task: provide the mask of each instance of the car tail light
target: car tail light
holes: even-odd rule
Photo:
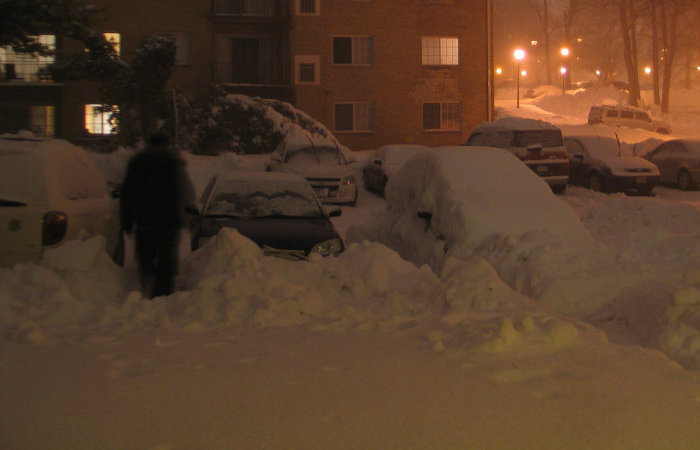
[[[44,214],[42,228],[42,245],[47,246],[53,245],[61,241],[65,237],[67,229],[68,219],[66,214],[58,211],[51,211]]]

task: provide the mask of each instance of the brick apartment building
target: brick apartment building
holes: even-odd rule
[[[206,92],[212,83],[225,85],[231,92],[287,100],[329,127],[351,149],[370,149],[386,143],[420,143],[432,146],[462,143],[472,127],[492,116],[489,44],[490,0],[91,0],[107,7],[102,31],[116,44],[120,55],[128,61],[145,37],[155,34],[171,34],[177,45],[176,66],[172,81],[177,90],[193,96]],[[111,129],[94,105],[100,102],[96,86],[83,82],[56,83],[47,78],[45,67],[52,59],[13,54],[10,49],[0,49],[0,132],[12,132],[22,128],[75,141],[98,139]],[[57,47],[57,58],[75,48],[76,44],[53,36],[42,36],[46,42]]]

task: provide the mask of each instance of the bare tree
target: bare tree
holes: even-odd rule
[[[629,103],[636,107],[640,98],[640,92],[638,70],[636,51],[636,14],[631,13],[633,0],[619,0],[619,9],[621,29],[623,41],[623,56],[627,70],[628,80],[630,87]]]
[[[552,71],[550,55],[551,41],[551,33],[549,21],[549,15],[548,0],[526,0],[528,5],[535,11],[542,29],[543,43],[543,49],[542,53],[544,61],[546,78],[546,84],[548,85],[552,84]]]

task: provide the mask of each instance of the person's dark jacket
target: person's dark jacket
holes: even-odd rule
[[[121,225],[123,230],[128,233],[132,231],[134,224],[138,229],[163,232],[172,231],[182,227],[185,221],[184,211],[186,206],[194,206],[194,190],[186,173],[184,162],[175,151],[166,147],[151,147],[136,155],[129,161],[121,195],[120,205]]]

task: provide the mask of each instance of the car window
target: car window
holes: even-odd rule
[[[237,181],[227,180],[218,182],[212,192],[205,215],[222,215],[247,218],[255,218],[277,216],[317,218],[324,216],[310,186],[300,182],[255,180]]]
[[[671,148],[669,144],[664,144],[658,147],[649,154],[650,157],[659,159],[668,157],[670,153]]]
[[[483,134],[481,133],[472,133],[467,142],[467,145],[474,146],[484,146],[485,144],[485,138]]]
[[[564,145],[560,129],[539,129],[537,130],[519,130],[514,132],[514,145],[518,147],[526,147],[530,145],[535,145],[539,144],[544,148],[560,146]]]
[[[572,140],[564,140],[564,144],[570,156],[580,155],[585,156],[585,150],[579,142]]]
[[[347,164],[341,153],[338,149],[330,147],[306,147],[301,149],[296,149],[287,153],[286,163],[297,166],[320,165],[334,165]]]
[[[634,113],[631,111],[621,111],[620,114],[621,118],[628,119],[633,119],[634,117]]]
[[[606,117],[617,118],[618,116],[618,111],[614,110],[606,110],[605,115]]]
[[[499,148],[506,148],[512,146],[512,133],[505,131],[499,131],[493,135],[493,140],[492,145]]]
[[[646,122],[650,122],[651,120],[647,113],[643,112],[636,112],[634,113],[635,119],[642,120]]]

